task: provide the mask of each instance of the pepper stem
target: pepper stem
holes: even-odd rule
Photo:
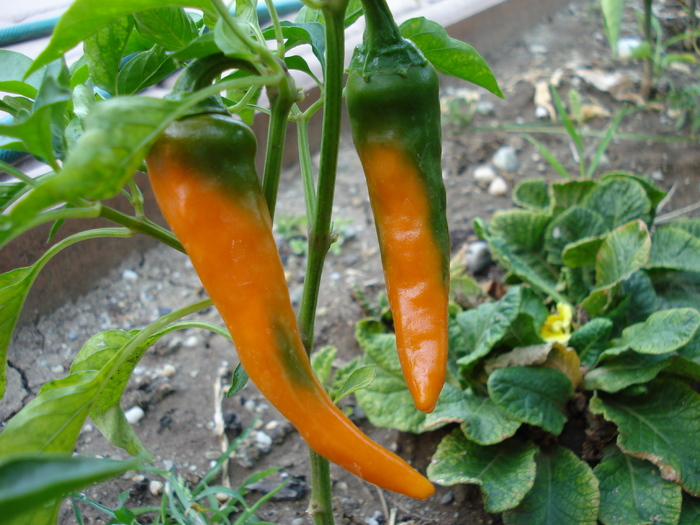
[[[367,45],[379,48],[391,46],[396,44],[402,42],[403,38],[390,10],[385,0],[362,0],[365,20],[366,24],[363,36],[363,42]]]

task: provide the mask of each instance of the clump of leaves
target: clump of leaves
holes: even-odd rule
[[[697,290],[700,273],[700,220],[688,219],[656,225],[656,211],[665,194],[646,179],[617,171],[596,180],[572,180],[549,184],[539,178],[525,181],[514,190],[516,208],[496,213],[488,224],[477,220],[477,233],[488,243],[494,257],[507,271],[508,290],[501,298],[464,311],[457,304],[451,307],[448,379],[434,413],[424,414],[414,408],[396,357],[396,338],[379,319],[368,318],[358,323],[355,333],[365,355],[350,366],[376,366],[376,380],[367,388],[356,392],[357,400],[373,424],[419,434],[452,424],[455,428],[441,442],[428,468],[429,479],[441,485],[479,484],[487,512],[502,513],[505,524],[697,523],[700,517],[700,442],[695,438],[700,430],[700,396],[693,386],[700,378],[700,315]]]

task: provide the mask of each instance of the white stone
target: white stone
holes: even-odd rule
[[[496,177],[490,184],[488,189],[488,193],[493,196],[505,196],[508,190],[508,185],[505,179],[501,177]]]
[[[141,407],[137,406],[133,406],[125,412],[125,416],[127,420],[130,424],[135,424],[142,420],[145,415],[145,413]]]
[[[171,378],[175,376],[177,372],[177,370],[175,366],[169,363],[164,365],[161,371],[161,374],[166,377]]]
[[[623,59],[628,59],[632,58],[634,53],[636,49],[640,47],[642,44],[641,40],[635,37],[625,37],[618,40],[617,47],[617,52],[618,58]]]
[[[129,269],[125,269],[122,273],[122,279],[126,281],[130,281],[133,282],[138,280],[139,276],[135,271]]]
[[[159,496],[163,494],[164,490],[164,483],[160,481],[156,480],[151,480],[149,483],[149,492],[154,496]]]
[[[484,241],[476,241],[469,244],[465,259],[466,265],[468,270],[474,273],[477,273],[483,270],[489,263],[491,259],[488,248],[488,244]]]
[[[482,165],[477,167],[474,171],[473,176],[475,180],[479,183],[484,184],[490,184],[495,178],[497,176],[495,170],[489,165]]]
[[[507,172],[515,172],[518,167],[517,155],[514,149],[510,146],[503,146],[497,150],[492,159],[492,164],[499,170]]]

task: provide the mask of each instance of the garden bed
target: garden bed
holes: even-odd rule
[[[548,122],[536,120],[535,86],[556,79],[563,99],[573,87],[601,116],[586,123],[587,130],[603,130],[627,100],[634,100],[642,69],[641,63],[612,61],[599,14],[591,1],[577,1],[557,11],[506,47],[484,53],[506,97],[503,101],[474,87],[450,81],[444,89],[446,112],[443,168],[448,194],[448,212],[454,253],[474,238],[473,218],[488,218],[494,211],[510,207],[513,184],[533,176],[559,178],[538,151],[518,133],[503,128],[541,129]],[[290,476],[298,478],[283,501],[266,503],[256,515],[268,522],[299,525],[312,522],[304,513],[309,497],[303,490],[309,477],[306,447],[298,434],[292,430],[251,384],[231,400],[219,395],[238,361],[230,344],[221,337],[197,330],[187,330],[163,338],[141,361],[122,402],[125,409],[138,407],[144,414],[134,427],[159,468],[175,468],[187,480],[198,480],[221,451],[224,435],[231,439],[258,416],[255,431],[230,463],[231,484],[235,487],[251,474],[271,467],[282,469],[267,480],[275,484]],[[4,419],[30,400],[44,382],[64,376],[78,350],[96,331],[140,328],[175,308],[202,298],[205,294],[186,257],[163,246],[143,252],[134,252],[88,293],[47,315],[38,315],[18,330],[10,350],[8,392],[0,405],[0,419]],[[383,286],[377,243],[362,171],[348,135],[342,139],[334,216],[343,244],[327,259],[316,327],[316,348],[330,343],[339,349],[338,365],[360,354],[354,335],[355,324],[364,314],[355,298],[358,287],[373,301]],[[674,189],[663,213],[697,203],[700,156],[696,143],[688,142],[688,134],[674,132],[675,116],[662,102],[634,112],[623,119],[619,133],[643,135],[645,139],[614,138],[598,171],[624,170],[651,177],[666,190]],[[485,513],[477,486],[438,487],[436,494],[424,503],[381,491],[333,466],[337,523],[385,523],[394,512],[396,523],[455,525],[465,523],[502,523],[499,516]],[[304,213],[303,194],[296,167],[284,172],[277,213],[279,242],[293,300],[300,297],[305,259],[295,242],[297,218]],[[350,401],[348,406],[364,431],[424,471],[443,432],[415,436],[371,427]],[[119,493],[129,492],[128,507],[155,504],[156,478],[134,473],[85,491],[88,496],[105,505],[116,506]],[[86,423],[77,450],[82,454],[125,458],[125,453],[109,445],[93,426]],[[575,177],[577,169],[568,138],[561,134],[533,133]],[[591,70],[606,76],[618,71],[630,81],[624,90],[603,92],[593,85]],[[495,173],[506,182],[504,193],[473,177],[476,167],[494,164],[494,156],[505,157],[505,163],[496,162]],[[485,285],[500,276],[488,265],[477,277]],[[682,68],[668,73],[676,84],[693,80]],[[195,318],[221,323],[213,307]],[[60,524],[75,523],[69,506],[63,507]],[[627,35],[636,33],[636,23],[631,16],[623,26]],[[97,513],[82,506],[91,523],[100,523]]]

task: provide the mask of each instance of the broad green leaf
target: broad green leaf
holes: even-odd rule
[[[337,391],[332,396],[334,403],[337,403],[349,395],[352,394],[361,389],[367,388],[374,380],[376,376],[375,366],[371,365],[357,367],[350,373]]]
[[[586,198],[591,191],[599,185],[598,181],[588,180],[573,180],[568,182],[552,183],[551,187],[553,208],[553,216],[556,216],[565,210],[584,203]]]
[[[83,43],[83,48],[90,75],[96,86],[112,95],[117,94],[116,79],[120,68],[122,56],[131,35],[134,24],[132,17],[123,17],[102,28],[87,38]]]
[[[0,91],[22,95],[34,99],[36,96],[43,77],[43,72],[38,71],[31,75],[25,80],[25,74],[32,63],[32,59],[18,52],[6,49],[0,49],[0,63],[4,64],[0,72]]]
[[[675,483],[662,479],[658,469],[650,463],[622,453],[617,447],[612,446],[607,449],[603,461],[595,467],[594,472],[599,481],[600,495],[600,504],[599,519],[606,525],[647,525],[660,524],[673,525],[677,523],[680,516],[682,493],[681,487]]]
[[[330,385],[333,361],[336,357],[338,351],[337,348],[331,345],[327,345],[312,353],[310,357],[311,365],[315,375],[324,386]]]
[[[566,418],[563,412],[566,402],[573,392],[572,383],[566,375],[558,370],[545,367],[521,367],[518,366],[496,370],[490,374],[487,384],[490,397],[503,412],[510,417],[519,421],[540,427],[556,435],[561,434]]]
[[[480,486],[486,510],[493,513],[502,512],[518,505],[534,485],[536,471],[535,456],[538,448],[531,442],[523,443],[512,440],[498,445],[482,446],[468,440],[458,428],[441,441],[427,469],[428,478],[435,483],[446,486],[461,484],[476,484]]]
[[[141,164],[149,148],[161,132],[171,121],[180,116],[178,110],[182,103],[147,97],[135,97],[123,98],[117,97],[95,105],[85,121],[85,131],[60,172],[44,181],[14,206],[9,216],[0,221],[0,246],[5,245],[35,219],[41,211],[55,204],[85,198],[95,200],[105,199],[117,195]]]
[[[197,28],[191,17],[180,7],[163,7],[134,13],[134,18],[138,32],[145,37],[169,51],[180,49],[197,37]]]
[[[550,220],[549,214],[519,209],[508,209],[510,210],[499,211],[494,214],[489,223],[489,231],[493,237],[499,237],[505,240],[515,250],[523,252],[539,252],[543,245],[545,231]]]
[[[613,395],[597,392],[591,400],[590,409],[595,413],[602,414],[606,419],[615,423],[619,429],[618,445],[624,452],[641,459],[647,459],[659,467],[663,478],[681,484],[685,490],[695,495],[700,494],[700,441],[696,440],[700,429],[700,395],[683,382],[676,379],[660,378],[649,384],[646,392],[640,395]]]
[[[652,282],[648,275],[643,271],[637,271],[622,283],[622,295],[630,300],[626,312],[626,324],[629,325],[646,320],[650,315],[660,308],[660,304]]]
[[[692,496],[684,492],[682,495],[682,504],[680,520],[678,521],[678,525],[695,525],[700,522],[700,499]]]
[[[541,335],[541,329],[549,314],[549,310],[544,304],[540,296],[533,289],[526,287],[520,287],[520,294],[521,298],[518,315],[511,324],[506,335],[502,340],[502,344],[509,347],[513,347],[543,344],[544,342]]]
[[[670,227],[677,228],[685,231],[696,237],[700,238],[700,219],[679,219],[670,223],[660,226],[659,229]]]
[[[472,366],[488,354],[495,345],[507,334],[511,324],[516,318],[520,309],[521,295],[520,288],[513,287],[499,301],[492,303],[483,303],[478,308],[469,310],[459,313],[456,317],[456,321],[461,331],[465,345],[463,348],[456,348],[459,364],[467,367]]]
[[[597,361],[599,356],[603,351],[608,341],[613,324],[611,320],[604,318],[596,318],[585,324],[572,333],[571,337],[568,344],[578,352],[582,363],[592,368]]]
[[[149,87],[156,84],[177,70],[177,65],[173,59],[167,55],[163,47],[156,45],[151,49],[138,54],[124,65],[119,72],[117,76],[117,93],[120,95],[132,95],[137,94]]]
[[[402,35],[415,43],[418,47],[439,72],[471,82],[486,89],[503,99],[503,95],[493,74],[485,61],[472,46],[450,37],[442,26],[423,17],[408,19],[399,26]]]
[[[185,61],[197,58],[207,57],[207,56],[221,52],[215,41],[214,32],[210,31],[205,33],[193,40],[187,45],[180,49],[168,55],[177,61]],[[146,51],[143,49],[139,51]]]
[[[23,182],[8,182],[4,183],[0,183],[0,213],[5,210],[8,205],[13,202],[21,193],[27,189],[27,184]]]
[[[636,220],[617,228],[606,236],[598,252],[596,264],[596,284],[600,287],[608,287],[626,279],[647,263],[652,244],[648,229],[645,223],[640,220]]]
[[[218,18],[214,31],[214,39],[219,49],[227,56],[232,56],[245,54],[250,52],[247,45],[231,28],[222,18]],[[240,31],[247,34],[250,28],[243,22],[234,21]]]
[[[207,0],[121,0],[117,2],[106,2],[102,0],[75,0],[63,14],[57,24],[48,45],[31,66],[29,73],[34,71],[60,57],[103,27],[114,21],[137,12],[162,7],[190,7],[202,10],[206,12],[211,12],[211,3]]]
[[[665,191],[658,189],[653,182],[645,177],[639,176],[633,173],[622,171],[613,171],[601,175],[600,180],[602,182],[606,182],[612,180],[630,180],[635,182],[642,186],[651,204],[653,219],[657,207],[667,194]]]
[[[675,271],[671,272],[655,272],[651,274],[654,288],[657,295],[658,305],[659,308],[691,307],[700,310],[700,273],[696,272],[682,272]]]
[[[514,187],[512,197],[515,204],[522,207],[535,211],[546,211],[550,204],[550,197],[548,191],[548,187],[546,179],[542,178],[529,178],[519,183]]]
[[[25,511],[37,508],[53,500],[61,498],[70,492],[121,474],[138,466],[138,461],[117,461],[86,457],[72,457],[65,455],[20,455],[11,457],[0,463],[0,515],[6,520],[21,518]]]
[[[517,507],[504,513],[503,520],[506,525],[596,525],[600,502],[600,496],[597,479],[588,465],[578,458],[569,449],[559,446],[550,453],[542,452],[536,456],[537,472],[533,487]]]
[[[316,22],[325,25],[325,20],[321,9],[314,9],[304,5],[299,11],[294,20],[295,23],[305,23]],[[349,0],[345,14],[344,26],[346,29],[356,21],[363,13],[363,9],[361,0]]]
[[[688,272],[700,272],[700,239],[684,229],[674,227],[673,225],[659,228],[655,233],[652,240],[652,245],[647,268],[676,270]]]
[[[670,365],[671,355],[667,354],[655,355],[641,355],[631,351],[627,351],[611,358],[605,359],[603,363],[587,373],[584,377],[584,389],[589,390],[603,390],[607,392],[617,392],[631,385],[645,383],[652,380],[663,370]]]
[[[448,395],[442,396],[434,411],[426,416],[424,426],[425,430],[434,430],[442,427],[450,423],[460,423],[465,436],[470,440],[481,445],[489,445],[499,443],[510,437],[512,437],[521,425],[519,421],[510,418],[501,411],[489,397],[476,395],[468,392],[461,392],[455,389]]]
[[[608,228],[613,229],[638,219],[648,223],[650,221],[651,203],[643,186],[637,181],[627,178],[615,178],[600,184],[589,193],[585,201],[586,207],[602,216]]]
[[[619,38],[624,0],[601,0],[601,8],[603,16],[605,31],[613,56],[617,56],[617,46]]]
[[[598,252],[606,237],[605,235],[584,238],[566,245],[561,253],[562,263],[571,268],[579,268],[591,265],[595,265]]]
[[[544,239],[544,248],[546,252],[548,262],[559,265],[563,264],[562,253],[567,245],[583,239],[598,236],[606,233],[607,229],[604,219],[599,214],[580,206],[574,206],[563,212],[549,223]]]
[[[134,368],[150,345],[143,345],[131,354],[127,361],[113,373],[99,395],[94,401],[89,415],[107,439],[114,445],[122,448],[132,455],[145,454],[146,452],[127,420],[119,402]],[[102,370],[109,362],[132,338],[135,334],[119,330],[114,330],[99,333],[88,340],[75,358],[71,366],[71,373],[91,370],[96,371]]]
[[[603,353],[605,357],[619,354],[630,348],[636,352],[643,354],[665,354],[676,351],[686,345],[691,341],[700,325],[700,312],[691,308],[680,308],[658,311],[649,316],[645,322],[636,324],[628,327],[622,332],[622,336],[616,343],[614,347],[610,348]]]

